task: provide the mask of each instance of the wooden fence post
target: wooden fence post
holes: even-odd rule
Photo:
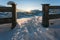
[[[43,27],[48,27],[49,25],[49,4],[42,4],[42,10],[43,14],[42,19],[42,23]]]
[[[16,12],[16,4],[14,2],[10,1],[7,3],[10,5],[12,5],[12,25],[11,29],[13,29],[16,25],[16,17],[17,19]]]
[[[16,4],[12,4],[12,25],[11,29],[13,29],[16,25],[16,17],[17,19],[16,12]]]

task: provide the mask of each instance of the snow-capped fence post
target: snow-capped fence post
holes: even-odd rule
[[[16,17],[17,19],[16,12],[16,5],[13,1],[9,1],[8,4],[11,5],[12,5],[12,25],[11,29],[13,29],[16,25]]]
[[[42,4],[42,9],[43,13],[42,22],[43,27],[48,27],[49,25],[49,4]]]

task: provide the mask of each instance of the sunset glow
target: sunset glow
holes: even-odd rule
[[[30,12],[32,9],[33,8],[28,8],[24,11]]]

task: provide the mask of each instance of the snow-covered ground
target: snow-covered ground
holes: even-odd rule
[[[60,24],[60,19],[50,20],[49,19],[50,23],[50,26],[47,28],[42,27],[41,22],[42,24],[42,16],[33,16],[35,17],[25,18],[17,19],[17,23],[16,27],[12,30],[7,30],[10,28],[6,29],[8,28],[4,29],[9,31],[2,31],[4,32],[0,31],[0,40],[60,40],[60,26],[59,22]],[[52,26],[51,23],[54,23]],[[10,25],[9,24],[9,26],[10,26]]]

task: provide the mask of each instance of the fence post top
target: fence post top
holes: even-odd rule
[[[44,5],[51,5],[49,4],[41,4]]]
[[[16,3],[12,1],[10,1],[6,4],[11,5],[16,5]]]

